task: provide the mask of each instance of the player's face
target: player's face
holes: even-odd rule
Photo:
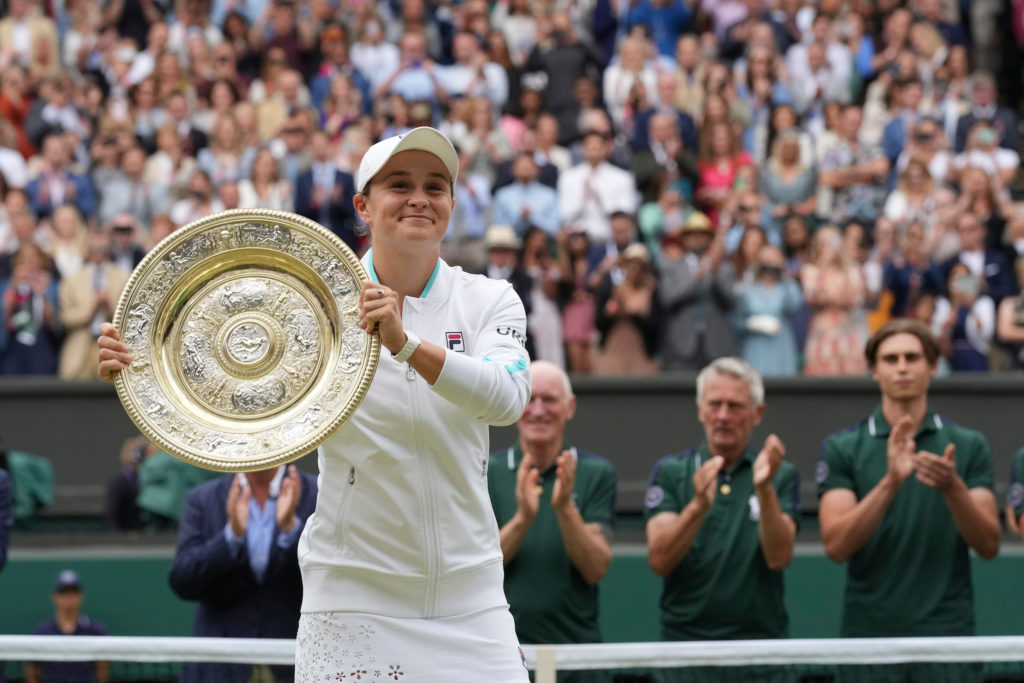
[[[937,365],[928,363],[922,343],[915,335],[908,333],[899,333],[886,338],[878,347],[875,365],[872,371],[872,376],[878,383],[883,396],[892,400],[913,400],[926,394],[932,377],[937,369]]]
[[[370,195],[356,195],[356,208],[362,218],[370,227],[374,245],[387,245],[402,251],[416,244],[437,247],[446,232],[454,204],[450,175],[441,160],[433,154],[419,150],[410,150],[395,154],[370,182]]]
[[[531,396],[523,415],[518,424],[520,435],[526,442],[549,442],[562,439],[565,424],[572,416],[575,409],[575,398],[567,396],[563,381],[559,374],[546,367],[536,366],[531,368],[532,388]]]
[[[698,419],[703,425],[709,450],[712,455],[727,454],[738,454],[746,448],[752,430],[761,420],[764,407],[755,406],[746,382],[739,378],[728,375],[713,375],[706,382],[703,395],[698,406]]]

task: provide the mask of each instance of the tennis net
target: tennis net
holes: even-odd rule
[[[1008,637],[781,640],[777,641],[725,641],[677,643],[630,643],[523,647],[529,667],[535,672],[535,683],[670,683],[674,682],[751,683],[1024,683],[1024,637]],[[281,680],[294,658],[294,640],[139,637],[104,637],[0,636],[0,662],[4,663],[8,683],[37,678],[42,681],[86,681],[98,676],[114,681],[187,681],[196,664],[226,667],[224,678],[259,683]],[[419,683],[413,672],[396,671],[384,665],[359,671],[339,672],[339,681],[366,683]],[[435,681],[439,672],[429,672]]]

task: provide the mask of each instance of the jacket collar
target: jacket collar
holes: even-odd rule
[[[740,458],[736,462],[731,471],[738,469],[744,462],[748,463],[752,466],[755,461],[759,451],[758,451],[749,440],[747,446]],[[697,456],[699,459],[697,466],[699,468],[701,464],[713,457],[708,448],[707,442],[703,440],[697,450]]]
[[[866,425],[870,436],[883,439],[887,438],[891,431],[891,426],[887,421],[882,412],[880,404],[875,410],[867,419]],[[939,414],[931,410],[928,410],[920,427],[916,435],[942,430],[944,424]]]
[[[442,301],[446,299],[449,285],[451,267],[446,264],[442,259],[438,258],[433,270],[418,298],[425,299],[433,292],[435,296],[431,297],[432,301],[436,299]],[[375,283],[380,283],[373,264],[373,252],[371,246],[361,260],[367,270],[370,280]],[[445,277],[440,277],[443,271]]]
[[[506,456],[508,469],[513,471],[517,469],[523,458],[520,442],[516,441],[517,442],[508,448]],[[569,450],[573,453],[574,457],[578,460],[578,454],[576,448],[568,442],[563,439],[562,451]],[[555,468],[555,464],[553,463],[543,474]]]

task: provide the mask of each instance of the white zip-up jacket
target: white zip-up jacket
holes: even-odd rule
[[[488,495],[486,470],[489,452],[489,424],[508,425],[519,419],[529,399],[531,386],[525,342],[526,318],[522,302],[506,281],[468,274],[439,260],[420,298],[407,297],[403,304],[403,326],[425,340],[447,349],[442,372],[433,386],[382,348],[378,367],[364,400],[345,425],[322,446],[319,453],[319,495],[315,512],[308,520],[299,543],[298,555],[303,578],[303,612],[354,611],[404,618],[455,616],[506,604],[503,588],[503,563],[498,530]],[[370,251],[362,262],[376,282]]]

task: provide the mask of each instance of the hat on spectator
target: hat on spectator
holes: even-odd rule
[[[644,264],[649,264],[651,260],[650,252],[644,244],[640,243],[632,243],[622,251],[620,259],[625,260],[633,260],[638,261]]]
[[[68,569],[59,573],[54,590],[57,592],[70,589],[81,590],[81,584],[78,574],[72,570]]]
[[[137,52],[136,48],[129,44],[125,44],[118,47],[114,52],[114,57],[117,61],[126,62],[131,62],[136,58]]]
[[[488,249],[519,249],[521,245],[521,241],[511,226],[498,224],[490,226],[486,232],[484,240],[485,247]]]
[[[694,211],[687,218],[680,230],[681,235],[691,232],[706,232],[713,233],[714,231],[710,220],[705,213]]]
[[[450,140],[439,131],[430,127],[424,126],[415,128],[407,133],[394,136],[381,141],[370,147],[363,157],[358,169],[356,184],[356,191],[362,193],[370,181],[387,163],[394,155],[404,151],[421,150],[433,154],[441,160],[450,174],[453,186],[458,175],[459,165],[458,156]]]

